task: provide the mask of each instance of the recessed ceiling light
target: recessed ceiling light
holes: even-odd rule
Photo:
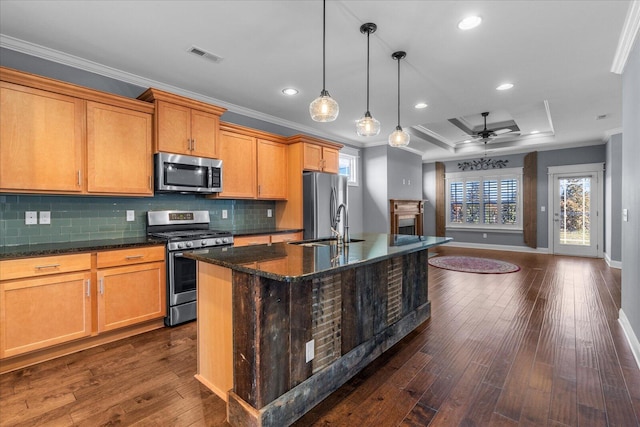
[[[299,93],[299,91],[293,88],[286,88],[281,91],[286,95],[291,96],[295,95]]]
[[[423,102],[418,102],[420,103],[415,104],[414,108],[419,109],[423,109],[428,107],[428,104]]]
[[[535,130],[534,130],[529,133],[531,134],[537,134],[541,131]]]
[[[482,18],[479,16],[470,16],[466,17],[458,23],[458,28],[462,30],[468,30],[477,27],[482,22]]]
[[[511,83],[505,83],[501,84],[495,89],[500,91],[507,90],[513,88],[514,85]]]

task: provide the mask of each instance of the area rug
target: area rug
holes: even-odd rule
[[[436,267],[455,271],[475,273],[486,274],[498,274],[515,272],[520,270],[520,267],[514,264],[503,261],[491,259],[465,256],[436,256],[428,260],[429,264]]]

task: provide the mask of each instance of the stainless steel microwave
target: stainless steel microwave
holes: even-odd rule
[[[156,192],[201,193],[207,194],[221,192],[222,190],[222,160],[167,153],[157,153],[155,156],[155,187]]]

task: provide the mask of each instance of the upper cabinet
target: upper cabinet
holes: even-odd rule
[[[155,145],[154,152],[165,152],[211,158],[219,158],[218,138],[219,128],[219,118],[227,109],[169,93],[151,87],[137,98],[145,101],[154,102],[156,107],[155,124]]]
[[[303,135],[297,135],[289,138],[289,143],[298,143],[302,144],[302,169],[308,171],[317,171],[337,174],[339,167],[339,150],[343,147],[341,145]]]
[[[152,115],[154,107],[147,103],[5,68],[0,66],[0,192],[60,194],[94,194],[136,196],[153,196],[152,167]]]
[[[220,132],[219,157],[223,162],[223,191],[216,196],[220,198],[241,198],[275,200],[285,200],[287,196],[287,147],[282,137],[241,126],[223,123]]]

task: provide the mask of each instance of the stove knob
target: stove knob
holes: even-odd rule
[[[223,241],[224,244],[229,243],[229,239],[228,238],[224,238]]]
[[[192,242],[188,242],[186,243],[187,247],[192,247],[193,245],[193,243]]]
[[[208,240],[202,240],[201,242],[201,246],[206,246],[208,242],[206,241]]]
[[[215,243],[217,244],[221,244],[222,242],[222,240],[220,239],[216,239]]]
[[[181,249],[185,247],[185,244],[183,243],[178,243],[177,246],[180,250]]]

